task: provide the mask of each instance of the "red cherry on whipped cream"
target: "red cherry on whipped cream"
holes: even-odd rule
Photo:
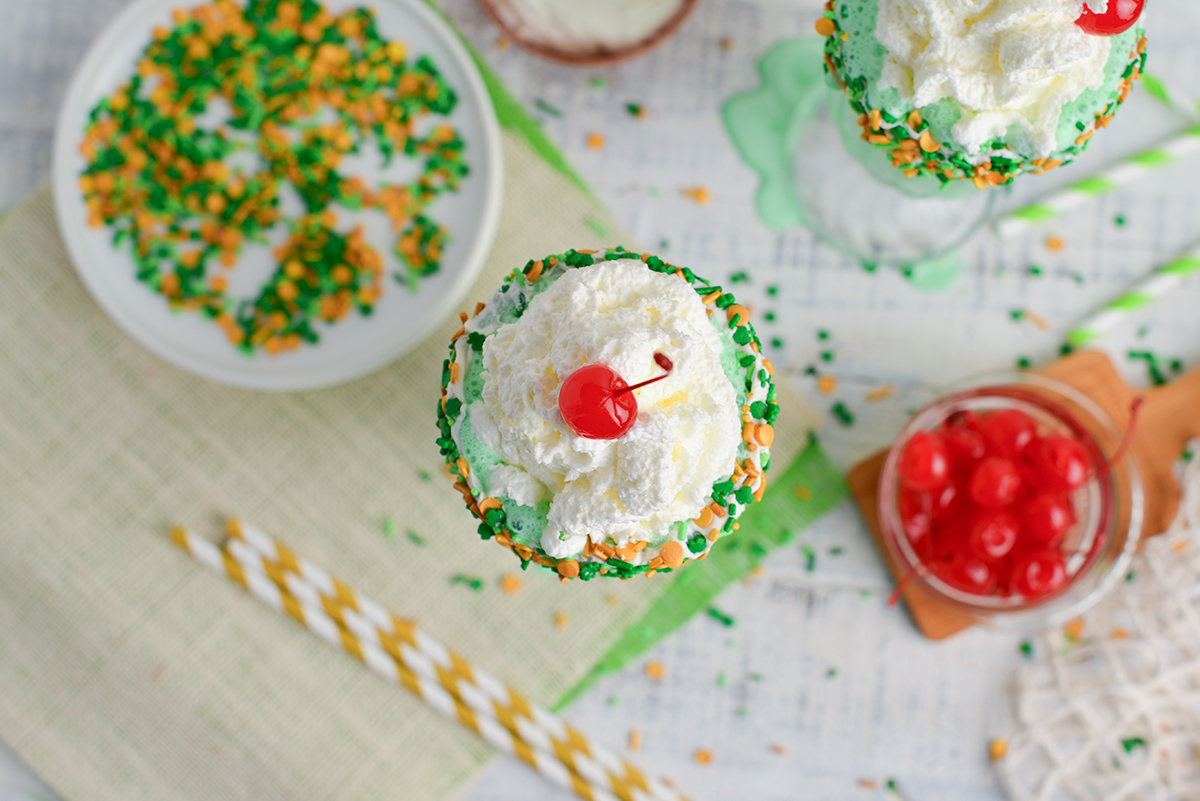
[[[1088,34],[1103,36],[1113,36],[1123,33],[1133,26],[1141,15],[1146,0],[1108,0],[1106,12],[1099,14],[1093,13],[1085,3],[1082,14],[1075,20],[1076,24]]]
[[[560,387],[558,404],[561,415],[568,426],[578,436],[593,439],[618,439],[630,430],[636,421],[638,410],[637,401],[632,391],[665,378],[673,368],[672,360],[660,353],[654,353],[654,360],[665,372],[661,375],[631,386],[608,366],[598,363],[588,364],[571,373]]]

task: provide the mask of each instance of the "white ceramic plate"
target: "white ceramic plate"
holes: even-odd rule
[[[79,150],[88,113],[98,101],[128,79],[155,26],[170,25],[171,10],[191,5],[184,0],[138,0],[117,17],[96,41],[74,77],[58,119],[54,149],[53,181],[58,222],[78,273],[97,302],[131,336],[164,359],[212,380],[256,390],[306,390],[347,381],[379,368],[416,346],[457,307],[477,276],[489,252],[499,218],[503,177],[500,136],[493,106],[472,59],[449,26],[420,0],[325,0],[325,6],[336,13],[353,6],[371,5],[382,37],[405,44],[410,60],[427,54],[459,98],[449,117],[423,117],[452,125],[465,142],[464,157],[471,170],[457,192],[443,193],[424,212],[448,228],[449,238],[439,272],[422,279],[415,294],[390,277],[403,267],[394,252],[390,223],[378,209],[357,214],[333,205],[343,232],[351,221],[364,223],[369,240],[385,260],[384,292],[368,318],[353,311],[334,325],[319,324],[320,341],[280,355],[245,354],[231,345],[217,325],[194,312],[172,312],[162,296],[137,279],[128,246],[113,248],[110,229],[90,229],[78,179],[86,163]],[[248,246],[228,275],[231,297],[252,297],[275,268],[269,248],[286,238],[286,225],[279,224],[272,230],[270,246]],[[401,153],[384,173],[379,157],[351,156],[338,167],[341,174],[361,176],[372,186],[383,173],[391,179],[410,180],[417,171]],[[281,194],[283,211],[289,216],[300,211],[299,198]]]

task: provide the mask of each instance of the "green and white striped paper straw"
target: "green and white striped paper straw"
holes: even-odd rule
[[[1006,236],[1056,218],[1064,212],[1084,202],[1124,186],[1194,153],[1200,152],[1200,125],[1185,130],[1169,138],[1156,147],[1124,159],[1112,167],[1047,195],[1037,202],[1004,215],[996,222],[996,231],[1001,236]]]
[[[1067,342],[1073,349],[1086,346],[1108,331],[1128,320],[1168,292],[1174,289],[1186,278],[1200,273],[1200,246],[1180,258],[1151,272],[1136,283],[1125,293],[1107,304],[1085,319],[1068,333]]]

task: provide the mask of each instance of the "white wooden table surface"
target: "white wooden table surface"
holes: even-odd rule
[[[1165,262],[1200,238],[1200,163],[1194,161],[1083,208],[1047,230],[1001,242],[985,230],[961,249],[968,268],[953,289],[936,295],[915,290],[893,269],[871,273],[817,245],[805,231],[770,232],[757,221],[750,201],[757,183],[738,159],[719,122],[721,101],[757,85],[756,60],[777,38],[810,34],[819,0],[704,0],[674,39],[639,61],[607,69],[571,69],[543,62],[515,48],[497,48],[498,33],[472,0],[438,0],[640,244],[718,280],[746,270],[739,296],[776,320],[758,324],[775,363],[791,373],[824,411],[840,400],[856,417],[848,428],[829,414],[820,435],[827,451],[842,468],[885,444],[933,387],[982,371],[1011,368],[1022,357],[1039,366],[1054,359],[1067,326],[1151,267]],[[903,610],[884,605],[892,586],[856,512],[846,503],[770,560],[761,579],[726,590],[715,606],[736,620],[732,628],[701,615],[629,669],[605,681],[569,709],[566,716],[597,739],[622,747],[633,729],[642,734],[637,763],[672,778],[694,799],[877,799],[893,777],[908,801],[987,801],[1004,798],[987,760],[987,740],[1011,730],[1011,678],[1021,659],[1018,635],[976,630],[937,645],[918,636]],[[46,178],[56,107],[87,45],[125,0],[0,0],[0,209],[19,201]],[[1132,382],[1147,383],[1145,364],[1127,358],[1128,350],[1150,350],[1191,367],[1200,360],[1200,282],[1192,280],[1143,318],[1103,342]],[[1003,203],[1011,205],[1158,140],[1184,122],[1139,92],[1079,162],[1057,175],[1028,179]],[[1200,97],[1200,8],[1191,0],[1153,0],[1149,19],[1151,71]],[[459,796],[461,801],[564,801],[569,797],[512,760],[499,760]],[[0,801],[49,797],[52,793],[0,747]],[[834,395],[822,395],[803,373],[810,364],[840,380]],[[1031,309],[1051,322],[1050,332],[1011,317],[1015,309]],[[885,383],[897,388],[894,398],[870,404],[865,393]],[[666,676],[655,684],[642,671],[650,658],[664,663]],[[713,200],[700,206],[679,191],[706,186]],[[1052,253],[1043,243],[1050,232],[1063,238],[1066,248]],[[711,748],[712,764],[696,765],[693,753]],[[604,134],[604,149],[587,147],[591,132]],[[646,108],[641,120],[625,112],[627,102]],[[812,572],[802,547],[817,555]]]

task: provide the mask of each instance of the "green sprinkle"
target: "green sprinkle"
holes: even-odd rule
[[[833,546],[828,551],[829,555],[834,556],[840,556],[844,554],[844,548],[839,546]]]
[[[777,338],[773,338],[769,341],[772,348],[778,349],[782,348],[784,344],[783,340]]]
[[[1043,275],[1043,269],[1039,266],[1033,265],[1028,268],[1028,274],[1036,277]]]
[[[1029,358],[1022,356],[1016,360],[1016,365],[1020,370],[1029,369],[1031,366],[1031,362]]]
[[[1015,321],[1019,321],[1023,319],[1025,315],[1024,310],[1017,309],[1010,312],[1011,319]]]
[[[1082,285],[1085,279],[1082,273],[1076,272],[1071,272],[1070,276],[1077,284]]]
[[[1126,575],[1124,580],[1128,583],[1132,583],[1135,579],[1135,572],[1131,569]]]
[[[601,237],[609,237],[609,230],[601,223],[591,218],[586,218],[586,223],[592,231]]]
[[[718,688],[724,688],[727,683],[727,674],[723,672],[718,674],[716,682]]]
[[[737,715],[740,717],[746,717],[748,714],[748,707],[744,706],[740,706],[737,711]]]
[[[1130,738],[1122,738],[1121,743],[1123,748],[1127,754],[1132,752],[1136,747],[1145,747],[1146,743],[1145,739],[1141,737],[1132,737]]]
[[[768,322],[774,322],[776,319],[776,313],[773,311],[769,311],[764,314],[764,320]]]
[[[417,473],[418,479],[423,482],[430,482],[432,478],[431,474],[427,471],[423,470],[418,470]]]
[[[838,674],[838,668],[834,667],[830,667],[826,672],[826,678],[835,678]]]
[[[458,585],[460,584],[468,586],[471,590],[477,592],[482,590],[484,586],[483,580],[473,577],[467,576],[463,574],[457,574],[451,578],[451,585]]]
[[[826,341],[830,338],[830,334],[827,330],[823,329],[819,329],[817,332],[817,339],[820,341]]]
[[[395,521],[390,517],[385,517],[382,522],[382,527],[385,537],[392,538],[396,535],[396,530]]]
[[[731,627],[735,625],[735,620],[730,616],[726,614],[714,607],[709,607],[707,613],[710,617],[718,621],[727,627]]]
[[[1137,338],[1145,338],[1149,332],[1149,326],[1141,326],[1136,334]]]
[[[594,76],[590,82],[591,86],[595,89],[603,89],[607,87],[606,79],[602,76]]]
[[[1125,217],[1121,215],[1117,215],[1114,219],[1115,226],[1121,227],[1125,226],[1127,221]]]
[[[640,104],[632,103],[628,103],[625,107],[628,114],[636,118],[641,118],[644,114],[644,109]]]
[[[413,530],[407,530],[406,535],[411,542],[417,545],[424,545],[427,541]]]
[[[766,291],[767,295],[773,297],[778,294],[778,287],[774,285],[770,285],[766,287]]]
[[[816,555],[813,549],[807,545],[801,545],[801,551],[805,557],[805,568],[807,572],[812,572],[815,570],[816,562]]]
[[[619,699],[615,696],[611,696],[607,698],[607,703],[609,707],[616,707],[619,703]]]
[[[558,118],[562,118],[563,114],[560,110],[540,98],[533,101],[536,107],[546,113]]]
[[[827,363],[833,362],[834,358],[834,353],[831,351],[821,351],[820,356],[821,360]]]
[[[750,276],[744,271],[740,271],[730,275],[729,279],[731,283],[748,283],[750,280]]]
[[[662,239],[660,242],[660,249],[666,251],[669,247],[669,241],[666,239]]]
[[[843,426],[849,427],[853,425],[855,421],[854,415],[845,405],[843,401],[837,401],[831,408],[832,412]]]
[[[1025,640],[1020,643],[1019,649],[1022,655],[1026,657],[1032,657],[1034,649],[1033,643],[1029,640]]]

